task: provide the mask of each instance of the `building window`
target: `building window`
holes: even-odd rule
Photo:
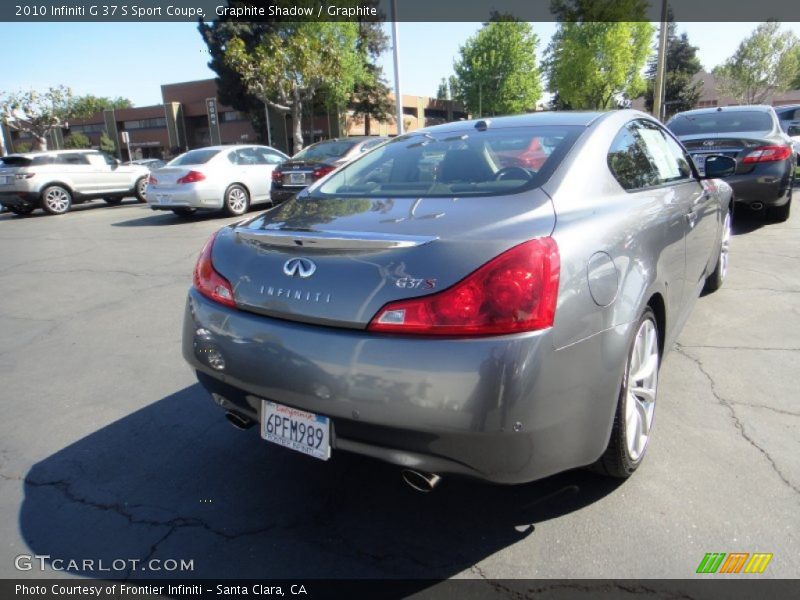
[[[100,133],[105,132],[105,124],[85,124],[83,125],[72,125],[69,129],[71,133],[81,133],[85,134],[90,133]]]
[[[150,128],[166,128],[166,117],[160,117],[159,118],[141,119],[139,120],[123,121],[123,130],[141,129]]]
[[[248,120],[248,116],[244,112],[240,111],[229,111],[220,113],[220,119],[222,122],[243,121]]]

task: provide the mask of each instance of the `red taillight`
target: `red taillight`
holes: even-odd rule
[[[177,179],[176,183],[181,184],[185,184],[198,182],[202,181],[206,179],[205,175],[201,172],[192,170],[188,172],[185,176]]]
[[[272,171],[272,181],[275,182],[281,182],[282,178],[282,172],[277,169],[276,169]]]
[[[227,306],[234,308],[236,307],[232,288],[229,282],[215,270],[211,259],[213,246],[216,236],[218,232],[215,232],[206,243],[199,257],[194,271],[193,282],[196,289],[202,294],[208,298]]]
[[[789,146],[760,146],[749,152],[743,160],[744,164],[779,161],[785,160],[791,156],[792,150]]]
[[[335,170],[335,166],[328,165],[324,165],[315,169],[312,174],[315,180],[323,177],[334,170]]]
[[[369,331],[431,335],[496,335],[550,328],[554,319],[559,282],[560,262],[557,244],[551,237],[542,237],[520,244],[493,259],[453,286],[436,294],[389,303],[381,309],[369,324]]]
[[[148,182],[147,180],[148,185],[156,185],[158,184],[158,180],[151,174],[148,178]]]

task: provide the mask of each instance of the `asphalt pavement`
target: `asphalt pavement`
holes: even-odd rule
[[[0,577],[109,577],[95,570],[100,560],[115,576],[287,578],[336,577],[462,578],[692,578],[706,552],[766,552],[774,555],[762,577],[798,577],[800,565],[800,209],[785,224],[767,224],[749,215],[736,215],[729,278],[719,292],[700,298],[676,345],[662,366],[654,434],[644,466],[624,484],[578,470],[522,486],[502,487],[448,479],[432,494],[420,494],[405,486],[396,467],[339,452],[326,464],[263,442],[256,430],[236,431],[202,391],[180,353],[181,319],[194,262],[209,233],[234,219],[207,217],[185,222],[127,199],[122,206],[84,205],[61,217],[0,215],[0,541]],[[189,571],[168,570],[171,561],[192,561]],[[32,555],[50,557],[21,572]]]

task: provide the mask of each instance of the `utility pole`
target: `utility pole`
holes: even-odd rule
[[[264,102],[265,109],[266,125],[267,138],[268,146],[272,147],[272,143],[270,123],[270,119],[269,108],[268,103]]]
[[[401,136],[404,132],[402,98],[400,84],[399,59],[399,31],[397,19],[396,0],[391,0],[392,26],[393,50],[394,72],[394,77],[396,105],[397,134]]]
[[[668,30],[667,17],[667,0],[662,0],[662,5],[657,64],[654,86],[653,103],[653,114],[657,119],[661,120],[663,115],[663,102],[665,91],[665,79],[667,34]]]

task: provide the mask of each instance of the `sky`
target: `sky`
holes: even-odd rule
[[[100,96],[129,98],[137,107],[161,103],[160,84],[215,77],[207,65],[209,55],[194,23],[0,23],[0,45],[5,55],[0,73],[0,92],[28,89],[41,89],[60,84],[70,86],[76,95],[89,94]],[[480,23],[404,23],[400,23],[401,93],[434,96],[441,79],[453,73],[452,65],[460,46],[480,28]],[[688,32],[690,42],[699,47],[699,58],[707,71],[721,63],[735,51],[739,43],[756,27],[757,23],[678,23],[678,32]],[[554,23],[534,23],[533,28],[540,40],[538,49],[540,57],[556,27]],[[380,59],[387,81],[393,83],[393,68],[391,52]],[[800,37],[800,22],[782,24]]]

